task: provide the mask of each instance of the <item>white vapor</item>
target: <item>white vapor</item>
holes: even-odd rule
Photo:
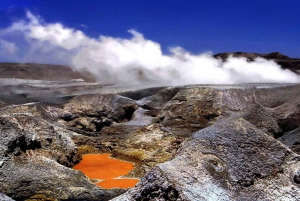
[[[274,62],[259,58],[256,59],[252,62],[247,61],[246,58],[237,58],[229,57],[226,62],[220,60],[215,58],[209,53],[205,53],[197,55],[192,54],[179,47],[170,48],[169,54],[163,54],[159,44],[150,40],[144,38],[144,36],[134,30],[128,30],[133,37],[129,39],[108,37],[109,36],[101,36],[97,39],[88,37],[82,31],[64,27],[61,23],[48,24],[44,22],[38,17],[28,11],[26,19],[14,23],[9,27],[0,31],[0,59],[8,57],[17,62],[29,62],[52,63],[56,60],[56,63],[67,64],[77,70],[83,70],[92,72],[96,76],[99,81],[117,84],[125,84],[130,85],[139,84],[172,85],[195,84],[226,84],[249,83],[275,83],[279,82],[292,83],[300,82],[300,76],[288,70],[281,69],[279,65]]]

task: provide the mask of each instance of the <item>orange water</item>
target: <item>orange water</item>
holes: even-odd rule
[[[98,179],[103,180],[95,184],[103,188],[109,189],[110,188],[129,188],[134,186],[139,180],[130,178],[118,178],[121,176],[128,174],[133,168],[133,164],[128,162],[123,161],[116,159],[110,158],[110,154],[86,154],[82,156],[82,160],[78,164],[73,167],[73,169],[82,171],[86,176],[92,179]]]

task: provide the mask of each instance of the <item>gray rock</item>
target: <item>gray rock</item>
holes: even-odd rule
[[[278,139],[281,141],[292,150],[293,150],[295,153],[300,154],[300,127],[292,131],[286,133],[281,137]]]
[[[9,116],[0,116],[0,173],[1,177],[0,184],[0,192],[1,192],[17,200],[34,199],[41,198],[45,199],[70,200],[106,200],[125,191],[123,190],[103,190],[96,186],[86,177],[80,172],[66,167],[71,166],[79,160],[77,149],[69,135],[70,131],[64,130],[34,116],[22,114],[12,114]]]
[[[0,194],[0,200],[3,201],[14,201],[14,200],[1,193]]]
[[[294,152],[298,146],[299,114],[299,85],[292,84],[209,85],[140,89],[116,87],[82,86],[78,83],[41,82],[32,82],[31,87],[36,87],[48,96],[38,93],[46,99],[52,95],[54,89],[64,93],[65,101],[59,104],[37,103],[18,105],[0,105],[0,192],[18,200],[30,199],[37,200],[107,200],[126,191],[118,189],[112,190],[100,189],[81,173],[70,169],[80,158],[75,145],[80,146],[81,153],[96,153],[109,152],[123,160],[129,159],[136,163],[135,169],[128,176],[143,176],[139,184],[115,200],[299,200],[299,158]],[[16,94],[29,102],[26,94]],[[70,86],[75,87],[69,91],[75,97],[71,98],[68,91]],[[48,84],[51,90],[44,90]]]
[[[300,158],[290,150],[279,142],[243,119],[228,119],[221,121],[194,134],[189,140],[185,142],[177,156],[172,160],[161,164],[157,166],[145,175],[137,186],[124,194],[112,200],[122,200],[250,200],[300,200],[299,176]]]

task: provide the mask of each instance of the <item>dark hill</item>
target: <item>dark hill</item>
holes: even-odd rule
[[[59,65],[37,64],[29,63],[0,63],[0,78],[14,78],[21,79],[38,80],[61,81],[67,81],[73,79],[82,79],[86,82],[95,82],[95,77],[91,74],[87,72],[78,72],[74,71],[69,67]]]
[[[220,53],[213,56],[216,58],[221,58],[224,62],[229,56],[238,57],[244,57],[248,59],[249,61],[253,61],[254,59],[259,57],[264,58],[268,60],[273,60],[281,66],[282,66],[283,69],[288,69],[298,74],[300,74],[300,59],[298,58],[291,58],[278,52],[274,52],[266,54],[251,53],[241,52],[233,52],[231,53]]]

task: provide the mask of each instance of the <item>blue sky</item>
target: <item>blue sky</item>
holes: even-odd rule
[[[75,70],[92,72],[96,77],[98,81],[122,85],[127,84],[175,85],[190,84],[232,84],[257,82],[261,83],[286,82],[291,83],[300,82],[300,76],[282,69],[279,65],[274,62],[261,59],[249,62],[244,58],[229,58],[226,62],[215,58],[211,55],[223,52],[245,52],[268,53],[277,51],[289,56],[300,58],[300,0],[294,0],[193,0],[45,0],[0,0],[0,62],[15,62],[61,64],[70,66]]]
[[[200,0],[119,0],[0,0],[0,29],[10,26],[15,21],[25,17],[26,9],[35,15],[39,16],[47,23],[60,23],[67,27],[80,30],[90,37],[96,38],[100,35],[125,38],[132,37],[126,30],[133,29],[143,34],[147,38],[160,44],[165,53],[169,47],[179,46],[193,53],[198,53],[209,51],[214,53],[239,51],[265,53],[277,51],[292,57],[300,57],[300,0]]]

